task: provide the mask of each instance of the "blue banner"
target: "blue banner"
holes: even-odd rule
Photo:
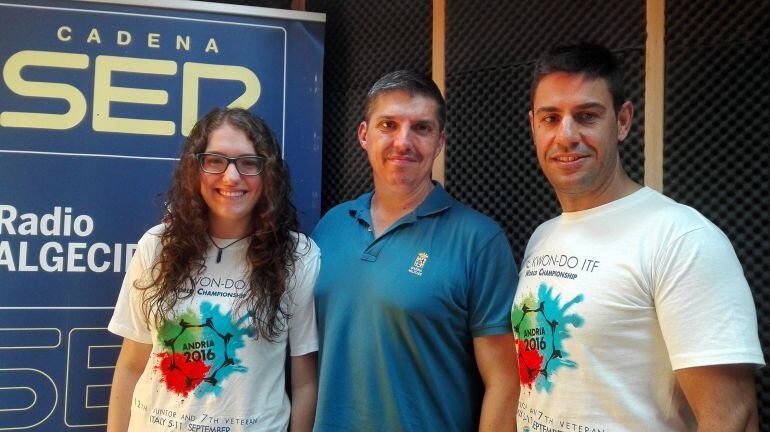
[[[242,106],[263,117],[274,131],[291,170],[295,201],[304,230],[312,230],[320,215],[323,29],[323,15],[183,1],[166,2],[175,9],[123,4],[69,1],[26,1],[22,4],[0,3],[0,63],[3,69],[0,90],[0,430],[104,430],[112,374],[121,340],[105,331],[127,265],[141,234],[160,220],[163,193],[167,188],[180,148],[196,119],[215,107]]]

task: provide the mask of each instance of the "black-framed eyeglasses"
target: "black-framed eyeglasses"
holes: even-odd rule
[[[242,156],[233,158],[211,153],[196,153],[195,156],[199,163],[201,170],[207,173],[214,174],[220,174],[226,171],[230,163],[235,164],[238,173],[245,176],[256,176],[262,173],[265,165],[265,158],[258,156]]]

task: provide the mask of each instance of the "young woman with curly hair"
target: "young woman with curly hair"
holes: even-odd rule
[[[291,189],[288,173],[273,134],[262,120],[243,109],[215,109],[198,121],[186,141],[168,194],[163,223],[150,229],[139,242],[122,287],[109,330],[124,338],[114,375],[108,415],[108,431],[286,431],[290,422],[292,432],[312,429],[316,398],[317,338],[312,292],[320,264],[318,249],[309,238],[298,233],[296,210],[290,201]],[[288,344],[291,357],[291,407],[286,393],[284,365]]]

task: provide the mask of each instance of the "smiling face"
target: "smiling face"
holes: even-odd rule
[[[529,114],[531,128],[539,163],[545,175],[554,188],[564,211],[575,211],[595,207],[617,199],[625,195],[631,183],[620,163],[617,144],[626,138],[631,124],[633,109],[630,102],[624,102],[616,115],[606,79],[590,79],[581,74],[557,72],[544,76],[538,84],[533,99],[533,110]]]
[[[262,193],[262,176],[244,176],[238,173],[235,164],[231,163],[222,174],[211,174],[199,170],[200,180],[200,193],[208,208],[209,230],[212,236],[223,238],[236,238],[243,237],[248,232],[251,220],[251,214]],[[210,133],[205,152],[231,157],[256,155],[255,147],[242,130],[235,128],[227,122]]]
[[[412,194],[416,191],[431,187],[431,173],[433,162],[443,147],[445,140],[445,133],[440,130],[437,114],[438,104],[433,99],[417,94],[413,95],[406,91],[395,90],[379,95],[374,102],[368,120],[361,123],[358,130],[360,144],[367,153],[373,173],[375,188],[397,194]]]

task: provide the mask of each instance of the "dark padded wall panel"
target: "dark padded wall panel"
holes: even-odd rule
[[[637,181],[643,181],[643,119],[645,20],[645,2],[641,0],[599,0],[576,2],[553,0],[532,2],[523,0],[499,2],[459,0],[447,0],[447,41],[446,58],[449,141],[447,147],[446,177],[448,190],[456,197],[497,220],[506,231],[512,243],[516,260],[520,262],[529,236],[540,223],[559,213],[559,206],[554,194],[539,169],[529,130],[528,116],[531,78],[534,61],[545,50],[559,44],[590,40],[606,44],[621,57],[626,70],[627,92],[637,109],[631,135],[621,148],[621,156],[630,175]]]
[[[666,194],[679,201],[695,207],[722,229],[732,241],[753,291],[759,317],[760,337],[766,360],[770,355],[770,69],[770,3],[764,0],[719,1],[717,6],[712,0],[667,0],[666,5],[667,38],[666,51],[666,80],[664,186]],[[763,368],[758,373],[758,402],[763,430],[770,430],[770,370]],[[729,310],[725,312],[724,323],[729,326]]]
[[[410,69],[429,75],[431,71],[432,17],[432,2],[428,0],[390,0],[386,1],[307,0],[307,11],[327,13],[324,74],[324,112],[322,212],[341,202],[351,199],[371,188],[371,177],[364,151],[359,146],[356,133],[357,127],[362,119],[363,106],[367,89],[384,73],[400,69]]]

